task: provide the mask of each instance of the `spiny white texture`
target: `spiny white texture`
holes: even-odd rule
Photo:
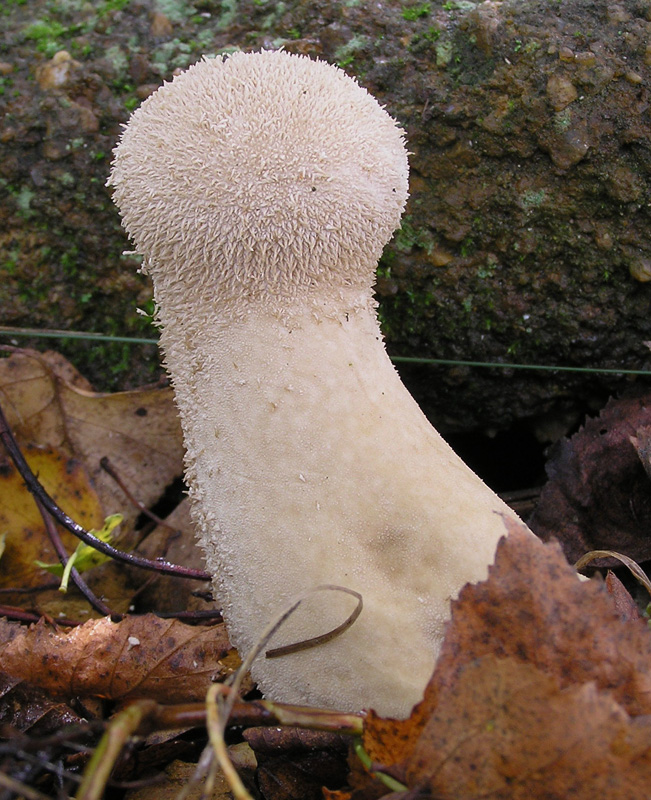
[[[369,94],[335,67],[282,53],[259,53],[200,63],[158,91],[132,118],[117,150],[111,181],[124,220],[152,275],[162,328],[161,343],[175,388],[187,450],[187,477],[199,536],[232,639],[241,653],[249,652],[268,623],[298,594],[323,584],[339,584],[361,593],[365,606],[359,619],[343,635],[316,648],[274,659],[258,659],[251,672],[272,699],[352,710],[372,707],[384,715],[405,717],[421,698],[442,640],[450,602],[465,582],[485,578],[510,510],[465,466],[430,425],[401,382],[386,353],[374,310],[371,289],[375,261],[398,222],[408,186],[402,132]],[[272,646],[313,638],[339,625],[354,609],[350,597],[319,593],[300,608],[274,639]]]
[[[407,159],[401,130],[370,94],[340,70],[323,62],[279,52],[267,51],[201,61],[155,92],[133,115],[117,149],[110,182],[115,186],[114,198],[123,215],[124,224],[140,252],[146,254],[146,268],[158,283],[181,281],[188,296],[209,279],[224,312],[229,302],[267,295],[292,298],[306,286],[352,285],[370,287],[381,250],[399,223],[407,194]]]

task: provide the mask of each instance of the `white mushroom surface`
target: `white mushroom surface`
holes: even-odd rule
[[[466,582],[484,579],[510,511],[442,440],[406,390],[385,351],[372,292],[376,262],[400,220],[408,192],[408,168],[403,131],[369,93],[338,68],[305,57],[270,51],[203,60],[161,87],[133,115],[116,150],[110,182],[125,225],[153,281],[165,361],[173,381],[187,448],[187,477],[199,537],[232,640],[243,655],[254,646],[264,628],[298,593],[326,584],[343,585],[363,595],[363,612],[347,631],[322,645],[275,659],[258,658],[251,672],[265,694],[276,700],[350,710],[373,708],[383,715],[405,717],[422,695],[440,647],[451,600]],[[273,638],[273,647],[314,637],[340,625],[356,606],[349,594],[317,592],[306,601]]]

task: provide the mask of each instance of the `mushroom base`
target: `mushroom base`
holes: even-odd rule
[[[244,318],[225,323],[215,318],[200,334],[161,336],[169,368],[174,377],[187,448],[187,475],[201,542],[218,591],[233,643],[244,654],[255,645],[264,628],[299,594],[324,584],[338,584],[361,593],[365,608],[352,627],[326,644],[276,659],[259,658],[251,671],[263,691],[275,700],[348,710],[373,708],[384,716],[406,717],[421,698],[441,644],[451,600],[465,583],[485,578],[499,538],[506,533],[502,516],[515,516],[454,453],[430,425],[401,382],[386,353],[375,315],[368,305],[353,301],[316,314],[313,307],[293,311],[289,322],[255,305]],[[349,595],[319,592],[305,601],[274,637],[271,647],[309,639],[341,625],[356,605]]]

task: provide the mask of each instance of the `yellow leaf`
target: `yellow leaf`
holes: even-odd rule
[[[150,388],[111,394],[94,393],[66,361],[56,353],[41,354],[30,350],[19,350],[8,358],[0,359],[0,401],[10,424],[20,444],[33,443],[54,448],[80,460],[85,466],[104,510],[103,516],[120,511],[125,515],[120,538],[125,539],[140,513],[139,509],[125,502],[124,494],[114,481],[100,466],[100,459],[107,457],[119,475],[139,501],[148,506],[154,505],[172,481],[183,474],[183,447],[181,430],[171,389]]]
[[[26,488],[22,478],[10,462],[0,460],[0,528],[6,533],[5,550],[0,565],[0,587],[32,588],[43,584],[43,573],[35,567],[34,561],[54,562],[57,556],[47,534],[43,520],[32,496]],[[82,464],[54,448],[40,448],[29,446],[22,448],[26,459],[46,490],[64,510],[68,514],[87,529],[101,526],[104,515],[96,493]],[[71,553],[79,541],[71,534],[62,530],[61,537],[66,550]]]

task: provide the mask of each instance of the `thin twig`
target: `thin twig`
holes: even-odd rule
[[[58,589],[60,582],[55,580],[49,582],[38,586],[28,587],[0,587],[0,595],[27,594],[35,594]]]
[[[21,476],[32,494],[57,521],[78,538],[93,548],[118,561],[137,567],[163,574],[203,581],[210,581],[213,577],[205,572],[173,564],[162,559],[153,561],[137,555],[123,552],[92,535],[65,513],[44,489],[27,463],[16,441],[0,405],[0,437]]]
[[[125,495],[130,502],[154,522],[158,525],[163,526],[175,533],[182,533],[178,529],[171,525],[148,509],[146,505],[137,499],[130,491],[118,474],[107,456],[103,456],[100,460],[100,466],[115,482]]]
[[[212,610],[178,611],[163,612],[161,611],[155,611],[156,616],[165,619],[187,620],[192,622],[207,621],[218,621],[222,619],[222,612],[219,608]]]
[[[51,516],[43,506],[39,499],[35,497],[34,499],[41,515],[47,532],[51,542],[64,569],[69,559],[69,556],[62,541],[58,531]],[[72,581],[93,608],[101,614],[105,616],[110,616],[116,621],[118,621],[118,615],[114,615],[110,608],[95,595],[75,567],[72,567],[70,574]],[[119,614],[119,619],[123,616]]]
[[[23,609],[7,605],[0,605],[0,617],[5,617],[10,620],[25,623],[36,623],[43,618],[43,614],[37,614],[33,612],[26,611]],[[57,618],[56,623],[57,626],[77,627],[79,622],[65,618]]]
[[[564,365],[536,364],[527,364],[504,362],[489,362],[466,360],[401,356],[390,354],[391,360],[396,363],[408,363],[438,366],[463,366],[509,370],[514,369],[595,374],[636,375],[651,375],[651,369],[637,369],[594,367],[580,367]],[[153,345],[158,344],[158,340],[149,338],[116,336],[92,332],[50,329],[40,329],[5,326],[0,326],[0,335],[20,337],[93,340],[138,345]],[[9,349],[9,346],[2,346],[2,349]]]
[[[628,568],[631,573],[636,579],[646,590],[651,596],[651,581],[645,572],[635,560],[626,555],[615,551],[607,550],[594,550],[585,554],[573,565],[578,572],[585,567],[592,561],[603,558],[613,558],[619,560],[622,564]]]
[[[146,736],[156,730],[170,730],[206,726],[209,707],[218,699],[235,694],[233,690],[221,684],[216,684],[210,689],[210,703],[192,703],[167,706],[145,699],[134,702],[118,713],[111,721],[86,767],[75,800],[100,800],[121,751],[132,736]],[[213,734],[216,728],[222,733],[228,724],[240,727],[276,726],[281,725],[318,730],[333,731],[344,735],[359,736],[363,732],[364,718],[363,714],[314,709],[266,701],[255,701],[247,702],[236,700],[229,706],[229,719],[223,718],[223,707],[219,708],[218,720],[213,718]]]

